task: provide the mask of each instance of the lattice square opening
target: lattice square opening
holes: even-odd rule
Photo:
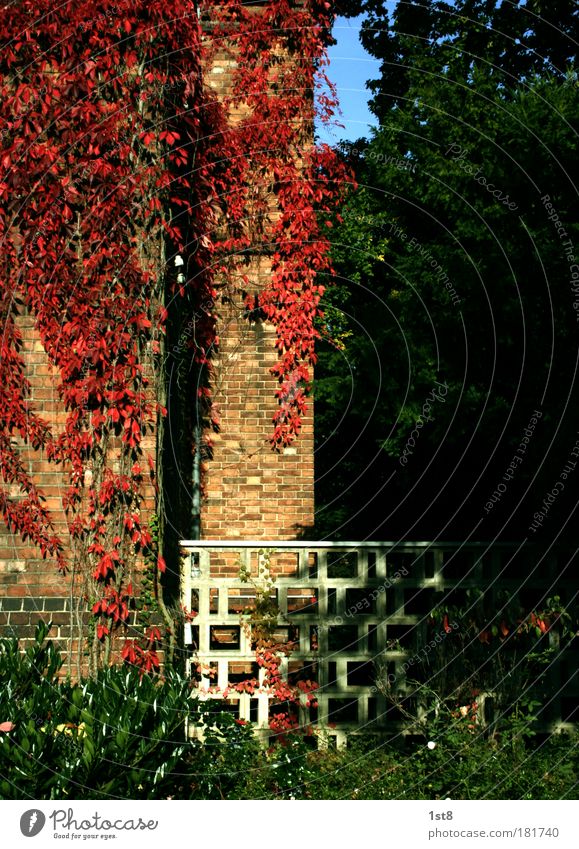
[[[328,700],[328,721],[336,723],[356,723],[358,720],[358,699],[340,699],[336,698]]]
[[[289,650],[296,650],[299,646],[299,627],[293,626],[278,626],[273,630],[269,636],[274,643],[283,646],[287,646]],[[252,628],[252,636],[251,640],[252,650],[255,650],[259,639],[263,638],[263,633],[258,629]]]
[[[411,625],[387,625],[387,641],[388,647],[393,647],[397,645],[404,649],[412,649],[414,642],[415,630],[415,626]]]
[[[404,615],[404,607],[402,599],[401,600],[398,593],[391,589],[386,589],[386,612],[388,616],[400,616]]]
[[[210,626],[210,650],[215,651],[234,651],[240,649],[240,626],[219,626]]]
[[[234,661],[230,661],[228,664],[228,684],[236,684],[255,679],[258,680],[259,672],[259,668],[258,664],[254,662]]]
[[[410,578],[415,576],[417,570],[418,560],[422,555],[419,553],[410,553],[394,552],[387,555],[386,561],[387,563],[387,576],[389,580],[398,580]]]
[[[404,610],[405,614],[411,614],[424,615],[424,611],[430,611],[433,607],[433,591],[429,588],[414,588],[404,590]]]
[[[299,636],[300,630],[298,626],[292,626],[279,626],[272,632],[272,639],[277,643],[287,645],[295,649],[295,648],[299,647]]]
[[[316,579],[318,576],[318,552],[308,552],[308,575],[310,579]]]
[[[243,613],[254,607],[256,599],[256,592],[254,588],[248,587],[232,587],[228,589],[228,614],[238,614]]]
[[[199,626],[191,625],[191,629],[190,634],[191,642],[186,644],[186,650],[189,656],[197,651],[199,646]]]
[[[318,588],[288,588],[287,593],[287,611],[288,615],[305,614],[313,614],[317,613],[318,605]]]
[[[346,588],[345,599],[346,609],[349,615],[354,615],[375,614],[376,610],[376,600],[372,596],[373,590],[364,588]]]
[[[190,593],[189,604],[189,612],[197,614],[199,613],[199,588],[192,588]]]
[[[358,630],[356,625],[343,625],[339,626],[330,626],[328,629],[328,650],[333,651],[348,650],[354,652],[358,651],[359,647],[358,634]]]
[[[450,580],[457,580],[463,578],[474,578],[473,561],[473,556],[471,553],[458,551],[445,551],[443,554],[443,561],[441,571],[444,578]]]
[[[269,563],[272,577],[297,577],[299,570],[299,556],[297,552],[278,551],[274,552],[269,555]]]
[[[385,719],[389,722],[403,723],[407,721],[402,709],[398,705],[394,704],[387,703],[385,714]]]
[[[353,551],[347,552],[328,552],[327,557],[327,576],[329,579],[352,578],[358,577],[358,557],[357,552]]]
[[[234,578],[238,576],[241,565],[241,561],[239,552],[233,550],[229,551],[216,551],[210,553],[210,577]]]
[[[192,669],[192,675],[193,679],[199,681],[202,677],[208,679],[211,686],[217,685],[218,675],[218,664],[214,661],[209,662],[197,663]]]
[[[222,712],[232,714],[235,718],[239,718],[240,714],[240,699],[226,699],[219,702]]]
[[[284,725],[284,734],[287,730],[287,721],[288,721],[297,726],[299,723],[299,707],[293,702],[286,701],[271,706],[269,711],[270,721],[273,720],[273,725],[275,728],[276,718],[279,723]]]
[[[372,661],[349,661],[347,664],[347,686],[373,686],[376,676],[374,665]]]
[[[318,678],[318,663],[305,660],[289,660],[288,665],[287,680],[290,685],[295,686],[300,681],[309,681],[316,682]]]

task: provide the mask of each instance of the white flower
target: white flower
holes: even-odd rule
[[[436,745],[436,742],[432,741],[428,741],[427,746],[428,749],[431,750],[435,749]]]

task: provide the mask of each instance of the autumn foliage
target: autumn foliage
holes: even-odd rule
[[[314,109],[331,114],[332,89],[319,94],[315,108],[316,66],[322,66],[330,17],[328,3],[273,1],[252,9],[238,2],[196,5],[188,1],[80,0],[55,5],[47,0],[28,0],[3,7],[0,62],[0,306],[2,334],[0,340],[0,508],[9,530],[31,541],[65,573],[72,566],[86,572],[86,596],[96,617],[94,651],[127,621],[133,595],[132,574],[136,558],[151,552],[152,538],[140,512],[144,484],[156,478],[156,457],[146,453],[142,442],[162,418],[163,348],[168,299],[185,297],[198,306],[190,356],[210,369],[209,352],[215,344],[219,289],[231,285],[241,288],[250,309],[253,296],[244,290],[244,252],[259,244],[271,255],[271,282],[259,296],[259,307],[277,329],[279,405],[272,427],[273,448],[288,444],[297,435],[306,404],[322,290],[318,274],[329,269],[323,215],[338,191],[340,172],[331,149],[311,145]],[[22,355],[18,316],[31,315],[47,356],[59,376],[57,391],[67,412],[64,427],[56,430],[35,411]],[[63,500],[71,541],[58,537],[42,494],[22,458],[23,446],[41,452],[69,476]],[[238,59],[231,96],[220,102],[205,83],[204,73],[217,56],[230,53]],[[157,634],[149,633],[143,648],[129,642],[123,653],[127,661],[155,669]],[[185,274],[176,276],[174,258],[181,255]],[[246,116],[232,124],[228,118],[237,108]]]

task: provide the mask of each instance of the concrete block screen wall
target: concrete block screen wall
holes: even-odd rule
[[[453,594],[483,590],[492,610],[500,607],[501,591],[517,592],[523,584],[527,598],[544,599],[556,577],[563,599],[573,599],[577,587],[571,570],[578,562],[576,548],[542,549],[514,544],[411,542],[270,542],[257,540],[253,542],[183,541],[182,604],[196,613],[185,633],[189,670],[200,698],[224,700],[225,708],[240,720],[255,722],[256,731],[267,744],[273,736],[271,720],[277,710],[289,710],[290,701],[277,698],[259,658],[252,614],[257,589],[264,584],[260,567],[267,563],[278,575],[272,588],[278,619],[272,636],[281,646],[281,671],[289,685],[308,678],[315,682],[313,705],[303,691],[294,705],[295,721],[323,741],[333,740],[342,745],[349,733],[359,731],[391,735],[415,733],[391,696],[414,698],[416,677],[432,687],[457,667],[462,676],[468,668],[452,646],[456,637],[467,645],[473,638],[466,619],[433,627],[429,615],[437,600]],[[541,703],[537,732],[571,731],[577,721],[579,686],[577,679],[577,650],[571,644],[558,655],[559,635],[553,630],[546,638],[553,653],[548,666],[549,700],[542,695],[543,682],[526,680],[524,685]],[[516,677],[524,663],[508,643],[502,661],[492,660],[500,680],[505,671],[500,662],[513,664],[506,675]],[[479,722],[491,720],[495,694],[481,689],[477,697]],[[222,568],[225,555],[232,568],[229,573]]]

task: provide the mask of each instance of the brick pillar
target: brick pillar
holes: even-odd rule
[[[220,431],[212,437],[212,457],[207,464],[205,495],[201,513],[201,536],[205,539],[294,539],[306,534],[313,524],[314,509],[313,408],[306,417],[299,439],[280,453],[273,452],[268,442],[273,430],[272,418],[277,406],[275,395],[278,380],[269,373],[276,361],[275,332],[272,326],[259,320],[250,322],[231,304],[221,311],[219,331],[220,341],[219,354],[215,361],[214,400],[220,423]]]

